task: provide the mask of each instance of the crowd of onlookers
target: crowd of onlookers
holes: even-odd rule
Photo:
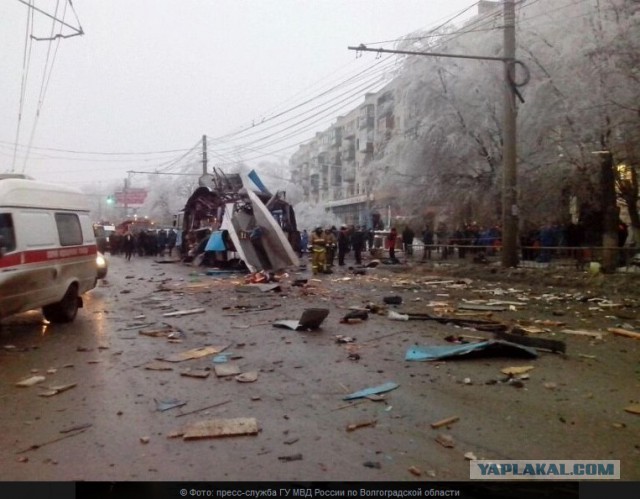
[[[108,250],[113,255],[123,254],[130,257],[131,255],[146,256],[163,256],[167,253],[170,257],[177,243],[178,233],[174,228],[157,230],[143,229],[136,232],[125,231],[113,233],[109,238],[109,243]]]
[[[388,230],[378,231],[362,226],[342,226],[339,230],[335,226],[324,229],[320,227],[310,233],[303,229],[301,234],[300,255],[313,250],[312,234],[319,230],[322,235],[328,266],[332,265],[334,255],[339,257],[340,265],[344,264],[343,257],[353,249],[356,263],[361,263],[361,251],[382,251],[389,260],[397,261],[396,250],[403,249],[405,258],[414,258],[414,249],[421,249],[421,258],[426,261],[437,255],[440,260],[452,257],[465,258],[469,257],[481,261],[498,253],[502,245],[502,231],[499,225],[483,227],[475,223],[463,225],[451,230],[442,222],[435,229],[428,225],[417,235],[409,223],[399,231],[394,227]],[[549,262],[552,257],[560,256],[581,259],[585,255],[586,247],[602,247],[600,231],[589,231],[580,223],[569,223],[564,225],[557,223],[548,223],[538,227],[529,227],[520,231],[520,248],[522,260]],[[618,247],[623,248],[627,242],[629,231],[627,224],[621,221],[618,225]]]

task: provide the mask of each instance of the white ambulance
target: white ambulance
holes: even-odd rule
[[[0,319],[17,313],[42,307],[45,318],[52,322],[73,322],[82,301],[81,295],[95,287],[97,279],[97,268],[96,259],[97,249],[86,196],[79,191],[65,186],[40,182],[22,175],[5,174],[0,176]]]

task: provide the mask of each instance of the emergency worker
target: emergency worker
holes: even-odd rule
[[[314,275],[325,271],[326,249],[326,241],[325,236],[321,227],[317,227],[311,235],[310,241],[312,248],[312,272]]]
[[[337,239],[332,230],[333,229],[325,229],[325,235],[326,259],[325,263],[327,270],[333,268],[335,256],[337,244]]]

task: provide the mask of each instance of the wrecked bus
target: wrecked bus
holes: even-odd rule
[[[263,271],[278,271],[299,264],[297,254],[299,247],[300,235],[297,229],[294,210],[286,200],[284,192],[271,193],[267,190],[254,172],[245,177],[238,174],[227,174],[214,170],[213,175],[204,175],[200,178],[199,186],[188,199],[183,210],[176,220],[176,225],[181,232],[180,249],[183,260],[206,266],[231,269],[245,269],[252,272]]]

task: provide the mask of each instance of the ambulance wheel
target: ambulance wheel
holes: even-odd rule
[[[63,323],[72,322],[76,317],[79,306],[78,288],[76,284],[72,284],[68,289],[61,301],[47,306],[43,307],[43,314],[48,321],[55,323]]]

